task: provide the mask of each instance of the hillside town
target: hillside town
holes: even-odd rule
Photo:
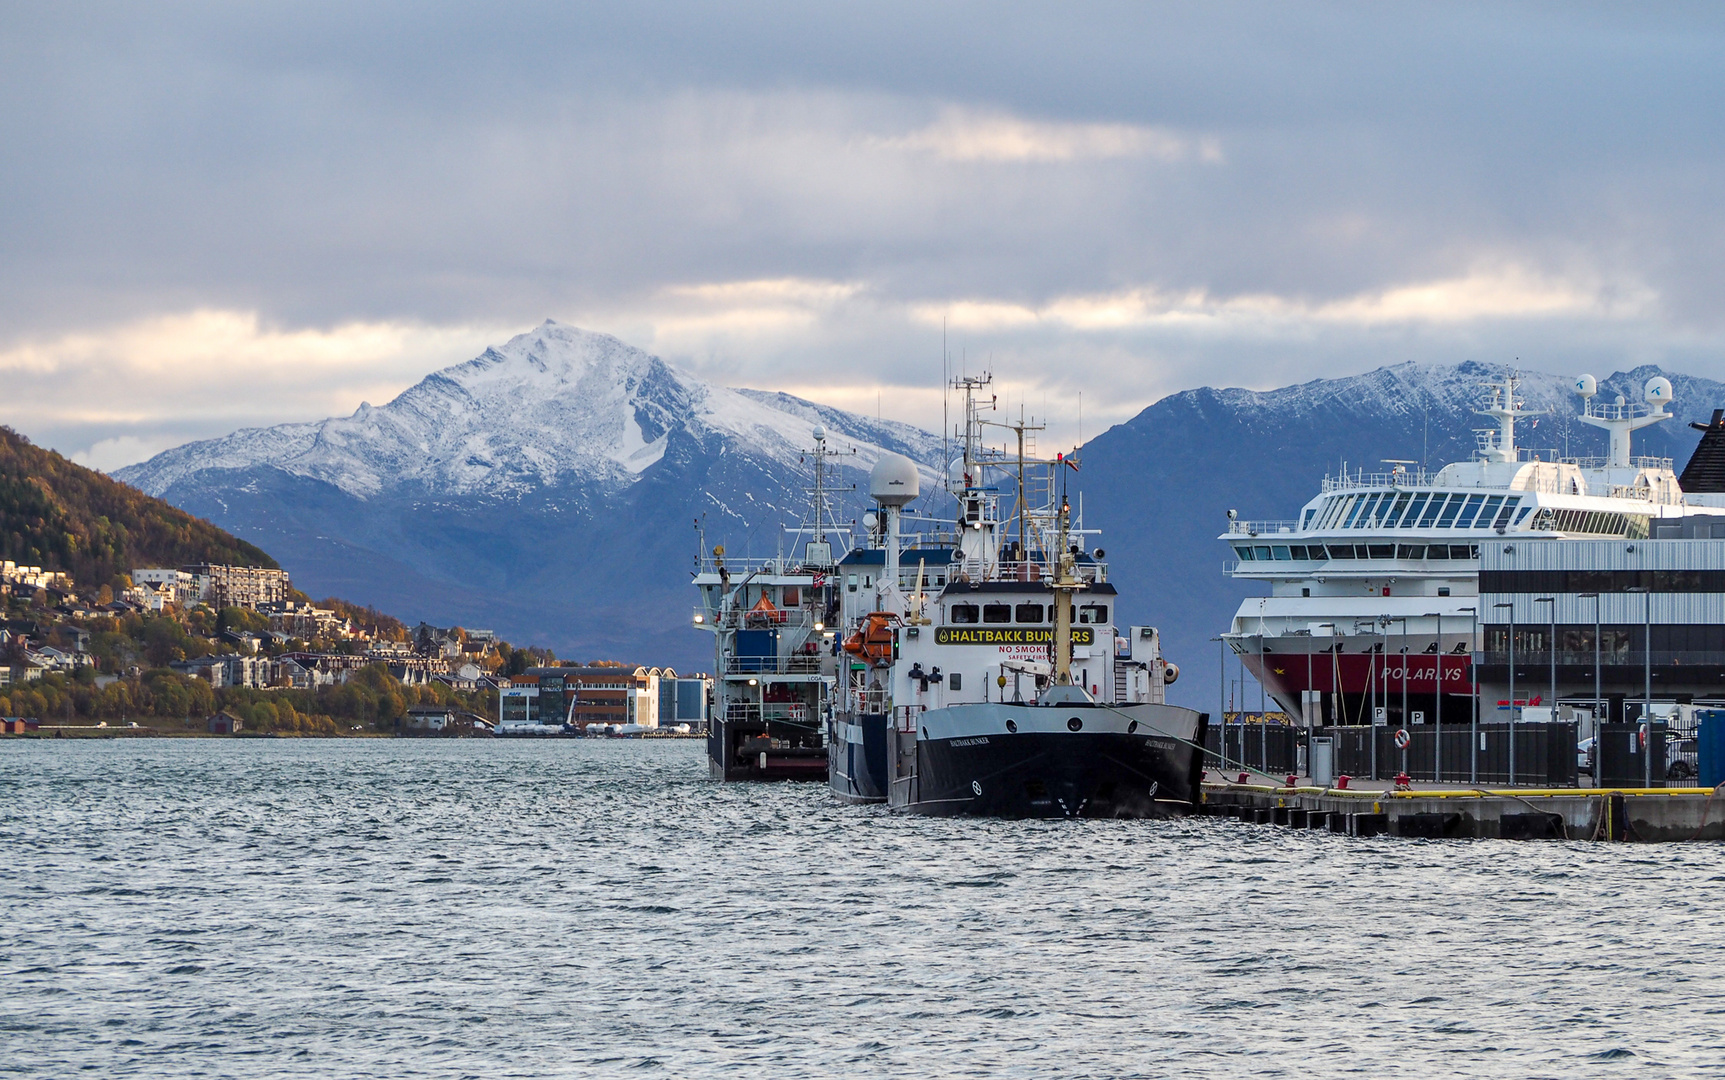
[[[204,563],[174,567],[138,567],[93,591],[78,589],[66,573],[4,560],[0,565],[0,713],[9,732],[41,727],[45,715],[67,726],[77,719],[96,727],[178,717],[187,728],[204,712],[210,733],[253,731],[319,734],[360,731],[436,735],[471,734],[526,735],[698,730],[705,718],[707,681],[666,669],[603,661],[563,666],[549,650],[512,647],[489,629],[406,625],[382,613],[331,599],[317,604],[293,588],[288,572],[274,568]]]

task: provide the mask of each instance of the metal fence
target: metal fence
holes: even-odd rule
[[[1236,769],[1256,770],[1277,778],[1292,773],[1306,774],[1309,734],[1332,739],[1334,773],[1358,779],[1389,780],[1404,772],[1411,780],[1461,784],[1576,787],[1580,773],[1576,723],[1559,722],[1515,724],[1513,770],[1511,759],[1511,732],[1508,725],[1443,728],[1422,725],[1407,728],[1408,746],[1397,746],[1395,729],[1384,726],[1339,726],[1307,730],[1284,726],[1257,724],[1225,724],[1209,728],[1206,735],[1206,766],[1227,772]]]

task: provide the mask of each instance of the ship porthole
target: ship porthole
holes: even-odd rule
[[[1006,730],[1010,733],[1016,733],[1018,729],[1016,722],[1009,718],[1005,723]]]
[[[1127,733],[1131,734],[1135,733],[1138,727],[1138,722],[1135,720],[1129,722]]]
[[[982,793],[982,788],[979,781],[973,780],[970,786],[975,796],[980,796]]]
[[[1083,725],[1082,719],[1078,717],[1071,717],[1067,722],[1067,726],[1070,731],[1076,732],[1082,729]]]

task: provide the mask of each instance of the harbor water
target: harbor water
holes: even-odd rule
[[[1409,1074],[1524,1077],[1721,1075],[1725,991],[1713,977],[1725,932],[1718,917],[1725,848],[1352,838],[1211,820],[1024,822],[913,817],[835,803],[824,785],[711,783],[701,741],[209,740],[17,741],[0,748],[0,1075],[509,1077],[614,1075],[1248,1077]]]

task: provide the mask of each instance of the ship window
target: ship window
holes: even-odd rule
[[[1484,495],[1476,494],[1469,497],[1465,506],[1454,523],[1454,528],[1467,528],[1471,526],[1485,498]]]
[[[1308,559],[1308,550],[1306,546],[1300,545],[1293,545],[1290,550],[1292,559],[1303,561]]]
[[[1368,549],[1368,557],[1375,559],[1387,559],[1394,558],[1395,554],[1395,545],[1370,545]]]
[[[1270,548],[1266,545],[1254,546],[1254,556],[1257,561],[1270,561],[1271,557]]]
[[[953,691],[958,691],[962,689],[962,673],[958,672],[952,672],[947,675],[949,689]]]
[[[1412,496],[1408,492],[1403,492],[1398,496],[1393,509],[1384,516],[1383,525],[1387,528],[1393,528],[1405,510]]]
[[[1078,621],[1082,624],[1099,625],[1106,623],[1108,618],[1108,609],[1106,605],[1092,604],[1087,604],[1079,607],[1079,617]]]
[[[1011,605],[1002,603],[1003,604],[987,604],[983,606],[982,613],[983,622],[993,624],[1011,622]]]
[[[1399,545],[1398,558],[1405,559],[1422,559],[1425,555],[1425,547],[1422,545]]]
[[[1464,502],[1464,496],[1457,495],[1451,497],[1446,504],[1436,524],[1437,528],[1450,528],[1457,513],[1461,508]]]
[[[973,624],[979,621],[979,607],[974,604],[954,604],[951,609],[950,622],[957,624]]]
[[[1290,558],[1290,551],[1288,545],[1273,545],[1272,550],[1274,559],[1278,561],[1288,561]]]
[[[1486,502],[1485,506],[1474,523],[1476,528],[1490,528],[1497,517],[1499,506],[1503,500],[1503,496],[1491,496]]]
[[[1518,495],[1506,498],[1502,507],[1496,516],[1493,526],[1499,528],[1506,527],[1519,501]]]
[[[1043,605],[1035,603],[1017,604],[1014,614],[1016,623],[1039,624],[1043,622],[1044,616]]]
[[[1353,545],[1342,545],[1332,544],[1328,546],[1328,554],[1331,559],[1352,559],[1354,555]]]
[[[784,588],[782,595],[782,606],[788,608],[800,606],[800,588],[793,586],[789,586]]]
[[[1447,560],[1449,557],[1449,549],[1448,545],[1430,545],[1427,549],[1427,560]]]
[[[854,574],[847,575],[847,583],[848,591],[855,592],[858,587],[858,576]]]
[[[1446,597],[1451,596],[1450,587],[1446,586],[1439,586],[1437,595],[1441,597]]]
[[[1245,545],[1238,545],[1235,549],[1238,556],[1244,561],[1253,561],[1252,547]]]
[[[1519,525],[1533,508],[1533,505],[1523,506],[1516,515],[1514,523]]]
[[[1357,498],[1342,527],[1347,528],[1353,528],[1367,506],[1373,500],[1374,496],[1362,496]]]
[[[1429,497],[1428,493],[1419,493],[1414,496],[1410,507],[1401,520],[1400,527],[1406,528],[1412,527],[1416,524],[1421,512]]]
[[[1316,508],[1305,510],[1302,516],[1301,529],[1303,531],[1309,528],[1316,513]]]
[[[1423,528],[1431,527],[1436,520],[1448,496],[1441,493],[1434,493],[1432,497],[1420,519],[1419,526]]]
[[[1323,513],[1318,522],[1318,528],[1330,528],[1338,516],[1341,509],[1347,501],[1348,497],[1333,497],[1325,503]]]

